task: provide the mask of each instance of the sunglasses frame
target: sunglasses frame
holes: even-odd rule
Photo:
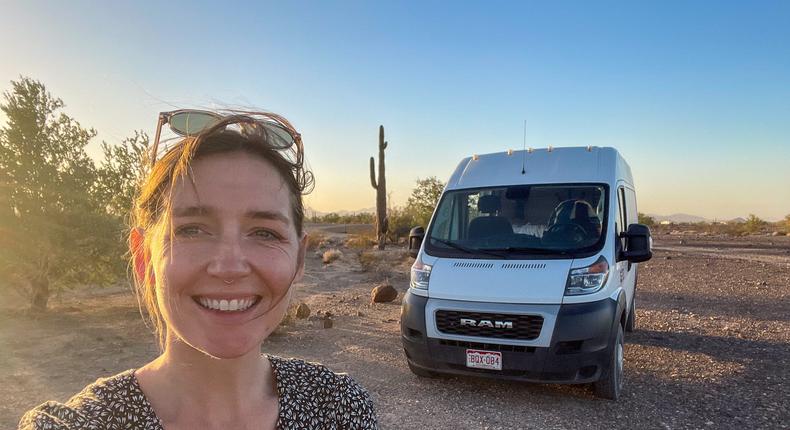
[[[223,115],[217,112],[198,109],[179,109],[176,110],[159,113],[154,142],[150,153],[151,161],[151,167],[155,166],[157,152],[160,141],[161,129],[164,124],[170,124],[170,119],[176,115],[186,113],[204,114],[215,118],[219,121],[228,116],[237,115],[244,115],[246,116],[259,115],[271,120],[271,122],[257,120],[263,127],[276,127],[290,135],[292,141],[291,146],[296,145],[301,149],[301,135],[297,132],[288,124],[284,124],[280,119],[265,112],[245,111],[229,111],[229,115]],[[175,133],[181,136],[192,136],[189,134],[183,133],[173,128],[171,123],[171,130]],[[200,134],[204,129],[193,135]]]

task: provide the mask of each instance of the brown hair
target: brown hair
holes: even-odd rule
[[[242,152],[259,157],[269,162],[280,175],[290,194],[291,214],[297,234],[302,236],[304,213],[302,195],[309,193],[314,183],[312,172],[305,168],[303,148],[300,135],[284,117],[270,113],[232,112],[217,123],[198,135],[185,137],[169,148],[163,156],[154,163],[141,182],[131,215],[131,230],[129,245],[134,267],[133,271],[135,291],[142,313],[143,306],[162,350],[166,337],[166,324],[157,304],[153,266],[151,262],[152,238],[155,228],[170,222],[172,192],[179,179],[190,177],[191,163],[195,160],[213,155],[234,152]],[[293,144],[283,148],[281,136],[271,130],[273,119],[293,138]],[[135,231],[139,229],[147,233],[141,241]],[[263,116],[267,121],[259,120],[256,116]],[[238,125],[237,129],[228,128]]]

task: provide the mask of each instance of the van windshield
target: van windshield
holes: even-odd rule
[[[549,185],[520,185],[447,191],[442,197],[427,236],[426,251],[430,254],[471,258],[522,257],[526,255],[576,255],[595,252],[603,246],[606,222],[607,185],[602,184],[553,184]]]

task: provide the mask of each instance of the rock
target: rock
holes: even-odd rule
[[[666,260],[670,260],[673,258],[670,256],[666,256],[665,258]]]
[[[306,303],[300,303],[296,309],[295,316],[300,319],[305,319],[309,317],[311,313],[311,311],[309,307]]]
[[[391,285],[387,284],[383,284],[376,287],[371,291],[371,301],[375,303],[379,303],[390,302],[397,298],[398,292]]]
[[[777,231],[773,232],[772,231],[771,236],[779,236],[779,232],[775,232]]]

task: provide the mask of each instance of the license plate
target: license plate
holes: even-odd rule
[[[501,352],[487,351],[470,349],[466,349],[466,366],[472,368],[477,368],[495,370],[502,370],[502,357]]]

